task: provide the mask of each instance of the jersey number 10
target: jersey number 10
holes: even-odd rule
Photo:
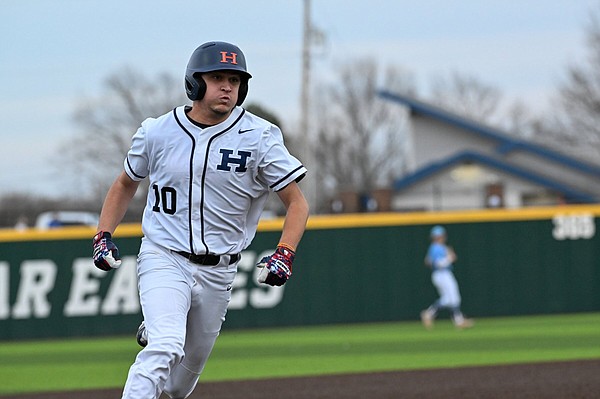
[[[158,185],[154,184],[152,187],[154,191],[155,198],[155,202],[152,210],[155,212],[160,212],[162,207],[163,212],[170,215],[175,214],[176,210],[176,190],[172,187],[164,187],[159,189]]]

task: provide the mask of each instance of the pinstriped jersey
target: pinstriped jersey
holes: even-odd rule
[[[175,251],[184,251],[199,254],[228,254],[239,253],[248,246],[254,237],[259,219],[270,191],[277,191],[304,177],[306,170],[299,160],[292,156],[284,145],[282,133],[278,127],[236,106],[226,121],[214,126],[201,128],[189,120],[185,112],[185,107],[181,106],[158,118],[145,120],[132,139],[132,144],[124,162],[125,172],[135,181],[149,177],[149,189],[142,222],[142,230],[145,237],[158,244]]]

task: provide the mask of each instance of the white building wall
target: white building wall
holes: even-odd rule
[[[480,167],[480,176],[473,182],[463,182],[457,181],[452,168],[437,175],[409,187],[399,192],[393,197],[391,206],[393,211],[416,211],[478,209],[487,207],[487,195],[486,187],[490,184],[500,184],[503,188],[503,202],[505,208],[516,208],[524,206],[524,194],[545,196],[546,188],[501,172],[488,168]]]

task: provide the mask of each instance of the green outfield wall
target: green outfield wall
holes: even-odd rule
[[[256,283],[255,260],[272,251],[280,235],[282,219],[262,221],[257,236],[250,248],[243,253],[233,291],[225,328],[239,328],[407,320],[417,320],[420,311],[437,297],[423,263],[430,228],[435,224],[444,224],[449,234],[449,241],[459,256],[454,270],[461,288],[464,311],[472,317],[600,311],[600,237],[597,233],[600,206],[565,206],[554,208],[458,212],[397,214],[364,214],[312,217],[297,255],[292,279],[283,287],[262,286]],[[0,231],[0,340],[79,336],[131,334],[142,319],[137,293],[136,257],[141,235],[140,225],[122,225],[114,235],[124,260],[121,269],[106,273],[94,268],[91,258],[91,237],[96,232],[88,228],[66,228],[47,231]]]

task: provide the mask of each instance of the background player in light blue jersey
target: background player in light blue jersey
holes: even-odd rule
[[[452,321],[457,328],[467,328],[473,326],[473,320],[465,318],[460,308],[461,304],[461,298],[457,281],[453,273],[453,265],[457,258],[455,253],[452,247],[446,245],[447,236],[445,228],[439,225],[433,227],[430,234],[431,243],[428,249],[425,259],[425,265],[432,269],[431,279],[439,294],[439,298],[425,310],[421,312],[421,319],[424,326],[429,329],[433,327],[434,321],[440,309],[448,309],[451,313]]]

